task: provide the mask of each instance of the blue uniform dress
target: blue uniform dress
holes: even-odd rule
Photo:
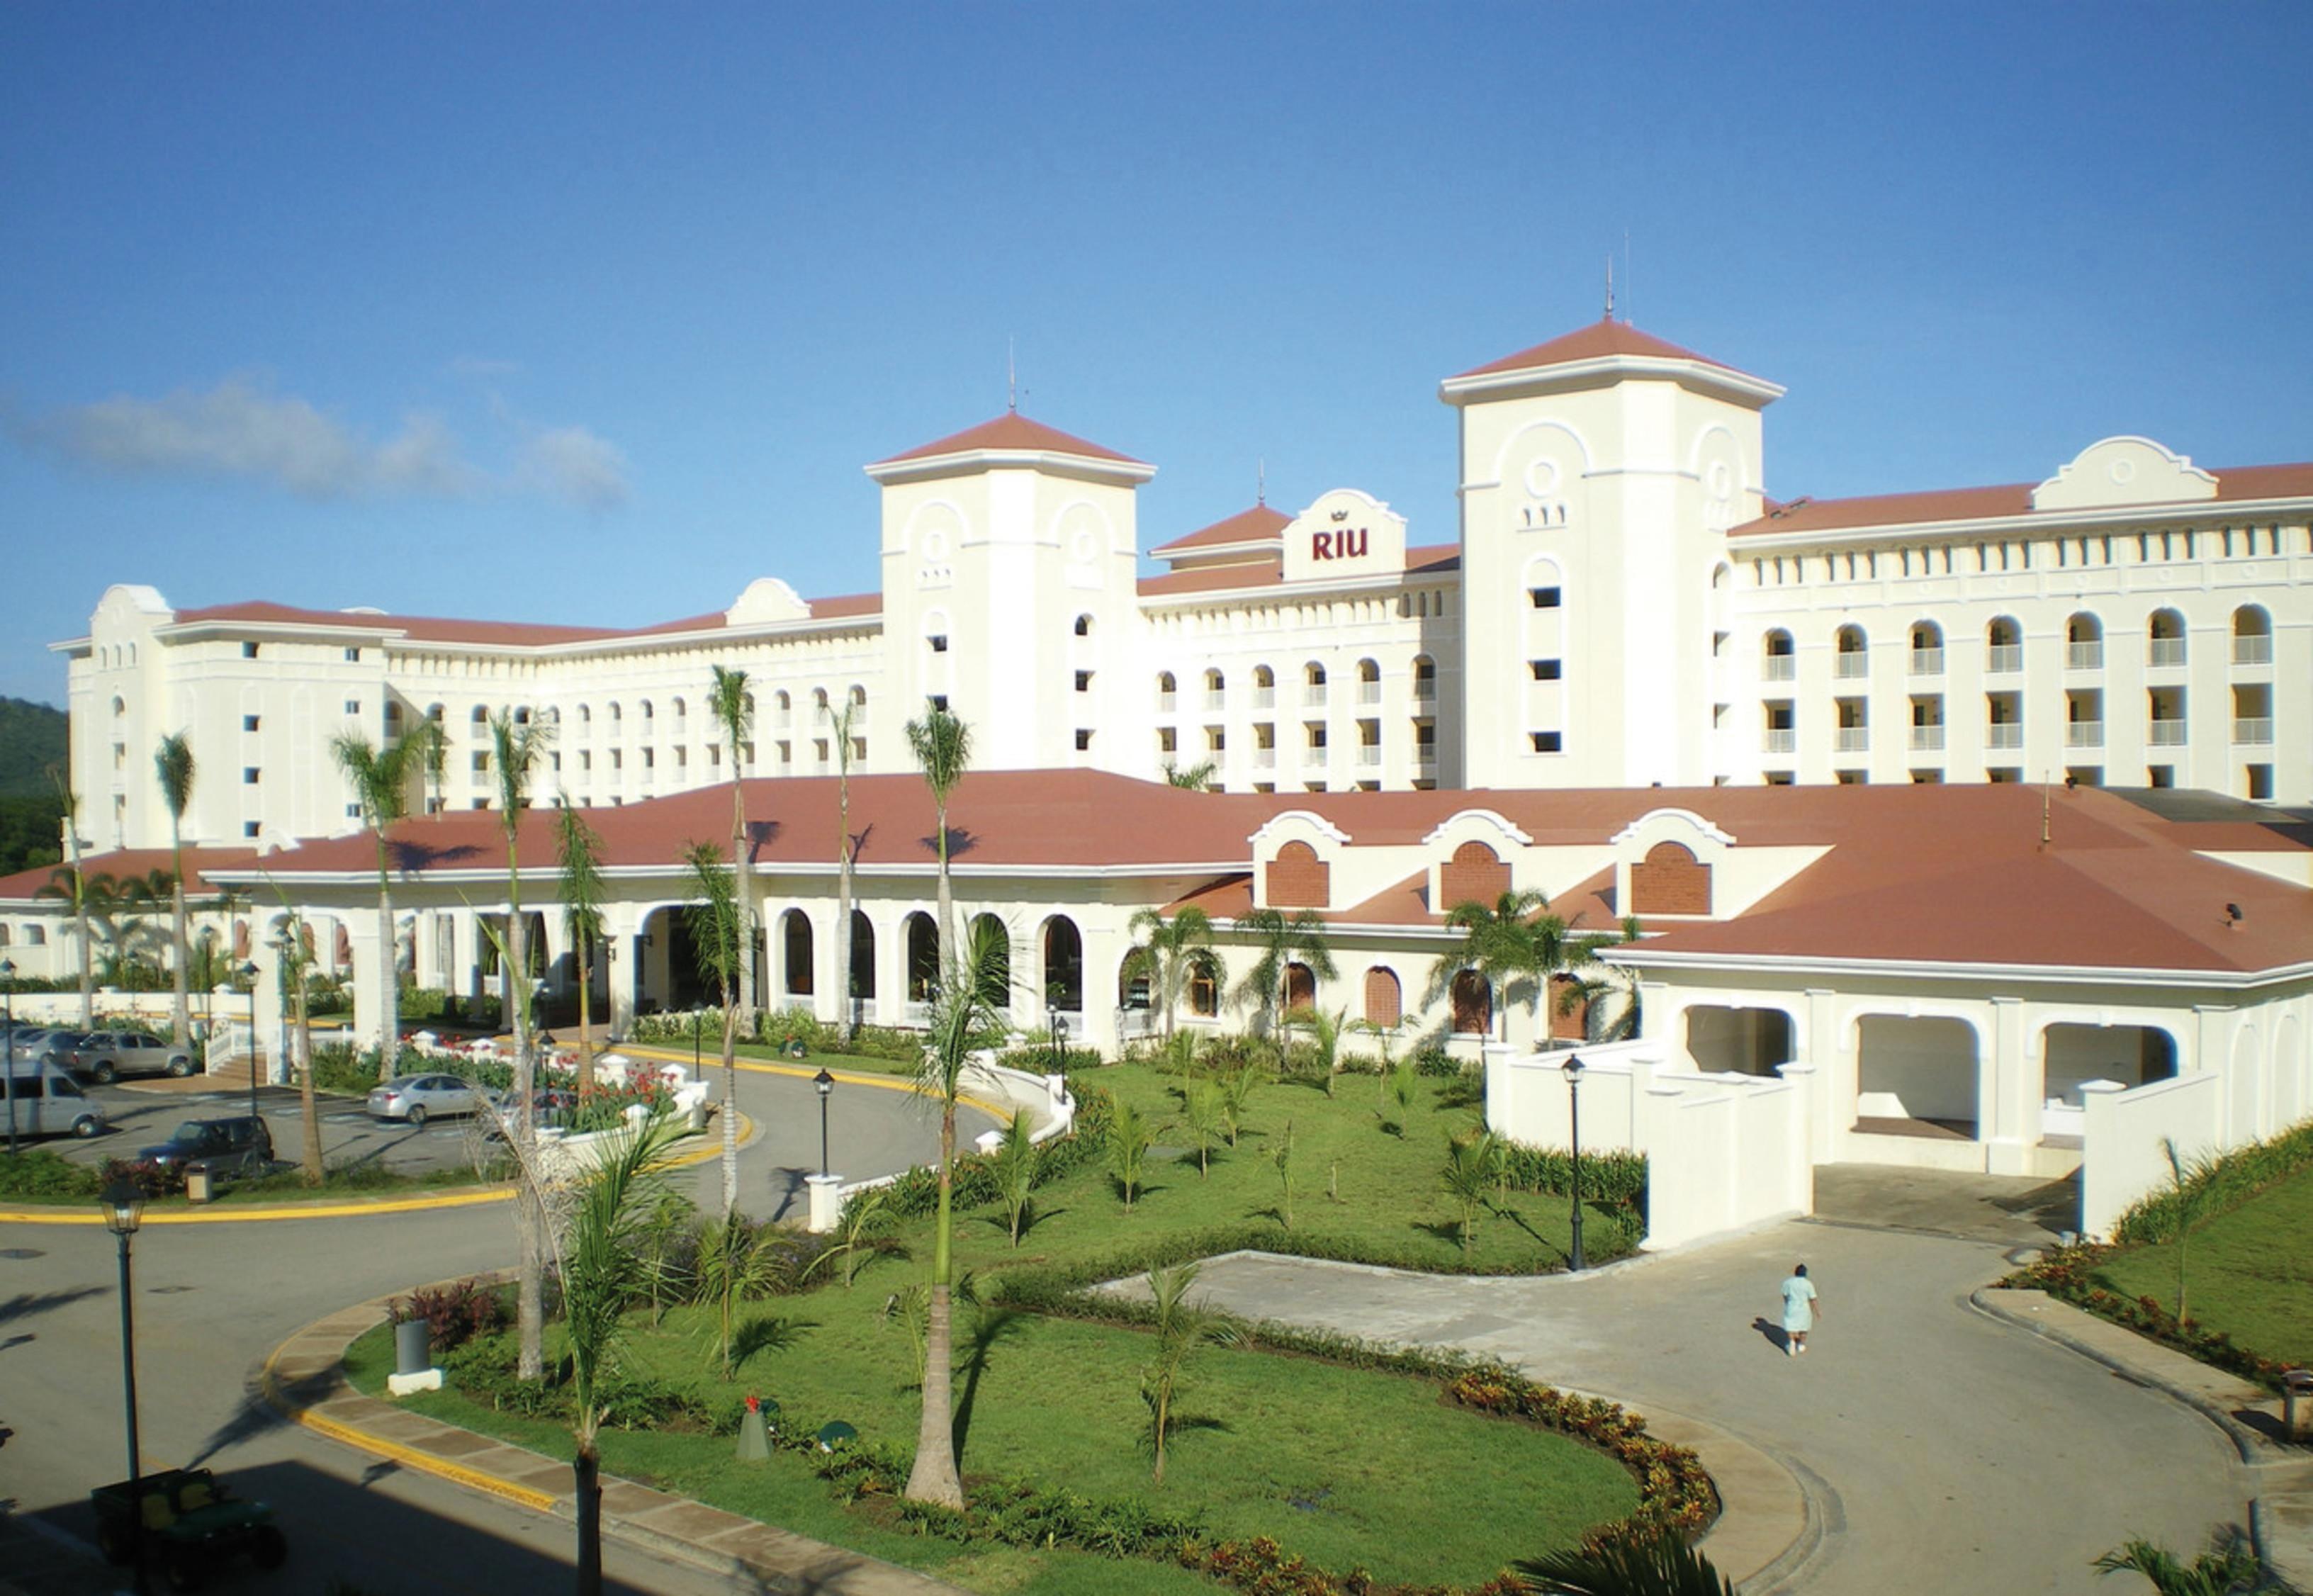
[[[1793,1275],[1782,1283],[1781,1289],[1784,1303],[1782,1327],[1786,1332],[1808,1332],[1813,1327],[1813,1308],[1817,1293],[1812,1281],[1803,1276]]]

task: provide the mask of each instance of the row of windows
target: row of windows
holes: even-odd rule
[[[1325,666],[1312,660],[1302,667],[1303,704],[1315,707],[1328,703],[1330,683]],[[1378,703],[1381,698],[1380,666],[1375,659],[1368,657],[1359,659],[1354,667],[1359,702]],[[1270,666],[1258,665],[1251,672],[1252,708],[1270,708],[1275,705],[1276,674]],[[1414,657],[1410,669],[1415,699],[1434,698],[1436,690],[1435,659],[1426,654]],[[1216,666],[1202,673],[1203,707],[1210,710],[1225,708],[1227,685],[1226,673]],[[1156,681],[1158,710],[1168,714],[1177,708],[1178,677],[1170,670],[1159,672]]]
[[[2240,746],[2269,745],[2273,735],[2273,691],[2269,684],[2240,684],[2230,689],[2230,741]],[[2153,746],[2184,746],[2189,740],[2185,690],[2175,686],[2145,690],[2147,739]],[[2101,689],[2074,689],[2065,692],[2063,723],[2069,747],[2100,747],[2104,743],[2105,694]],[[1993,692],[1984,695],[1986,745],[1993,749],[2023,747],[2025,717],[2021,693]],[[1913,694],[1908,701],[1911,748],[1916,751],[1941,750],[1946,719],[1943,696]],[[1836,698],[1834,702],[1838,747],[1842,753],[1869,750],[1869,701],[1862,698]],[[1763,704],[1766,753],[1789,752],[1796,747],[1797,719],[1793,701],[1781,699]]]
[[[2273,633],[2270,613],[2261,604],[2237,607],[2231,618],[2231,661],[2238,666],[2270,665]],[[2186,663],[2185,623],[2177,610],[2163,608],[2147,618],[2147,664],[2156,668],[2181,666]],[[2104,622],[2092,612],[2078,612],[2066,619],[2065,661],[2067,669],[2096,669],[2103,667]],[[1999,616],[1987,622],[1985,669],[1992,675],[2023,670],[2024,648],[2021,627],[2012,617]],[[1944,630],[1937,622],[1923,620],[1912,624],[1908,636],[1911,675],[1941,675],[1945,663]],[[1870,643],[1867,630],[1858,623],[1842,625],[1834,634],[1834,674],[1844,678],[1868,675]],[[1767,680],[1790,680],[1797,674],[1795,645],[1791,631],[1778,627],[1763,635],[1763,674]]]
[[[2018,541],[1761,558],[1752,560],[1754,586],[1802,584],[1816,568],[1827,582],[1877,579],[1882,576],[1983,574],[2034,569],[2036,548],[2044,567],[2053,551],[2054,569],[2283,554],[2285,541],[2300,546],[2292,551],[2313,551],[2300,528],[2264,527],[2175,530],[2061,538],[2043,542]],[[1969,561],[1956,563],[1956,549],[1970,556]]]
[[[2274,768],[2270,763],[2247,763],[2239,767],[2241,794],[2252,801],[2269,802],[2275,797]],[[2106,772],[2102,765],[2074,764],[2064,767],[2062,780],[2067,787],[2102,787]],[[2172,763],[2152,763],[2146,766],[2144,785],[2156,789],[2171,789],[2177,785],[2176,768]],[[2021,766],[1989,766],[1984,778],[1990,784],[2020,784],[2026,778]],[[1940,766],[1910,770],[1907,780],[1913,784],[1942,784],[1947,778]],[[1859,768],[1834,771],[1834,780],[1841,785],[1870,785],[1870,772]],[[1765,772],[1764,784],[1784,786],[1795,785],[1795,773],[1786,769]]]

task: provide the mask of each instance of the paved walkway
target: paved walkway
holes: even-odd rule
[[[576,1520],[569,1464],[442,1423],[355,1392],[344,1380],[341,1362],[347,1345],[386,1318],[388,1300],[382,1299],[333,1313],[297,1332],[268,1360],[262,1378],[263,1395],[283,1415],[317,1433],[383,1459],[560,1519]],[[747,1589],[807,1596],[960,1596],[955,1588],[925,1575],[607,1474],[602,1479],[603,1533],[742,1580]]]
[[[1709,1420],[1700,1448],[1716,1468],[1708,1430],[1729,1434],[1787,1470],[1803,1499],[1800,1544],[1758,1569],[1760,1554],[1791,1521],[1765,1480],[1746,1499],[1731,1479],[1728,1515],[1705,1548],[1755,1591],[2115,1594],[2089,1568],[2095,1556],[2136,1535],[2196,1550],[2219,1526],[2246,1527],[2257,1481],[2223,1431],[2168,1395],[1980,1310],[1972,1294],[2006,1268],[1996,1243],[1792,1222],[1691,1253],[1649,1258],[1575,1279],[1444,1279],[1248,1254],[1209,1262],[1200,1283],[1211,1301],[1236,1311],[1395,1343],[1453,1345],[1502,1358],[1543,1381],[1625,1400],[1668,1436],[1685,1415]],[[1778,1282],[1803,1257],[1823,1290],[1824,1316],[1806,1357],[1786,1357],[1776,1328]]]

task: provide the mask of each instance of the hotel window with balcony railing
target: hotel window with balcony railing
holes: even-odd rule
[[[1837,720],[1834,735],[1834,751],[1840,753],[1867,752],[1869,747],[1868,701],[1860,699],[1841,699],[1836,701]]]
[[[1939,694],[1913,697],[1911,703],[1911,721],[1908,742],[1911,750],[1930,752],[1942,750],[1945,745],[1943,700]]]
[[[1839,679],[1862,679],[1869,675],[1868,639],[1861,628],[1851,625],[1841,628],[1836,636],[1834,659],[1834,676]]]
[[[1434,702],[1437,693],[1435,663],[1429,656],[1417,656],[1413,662],[1412,682],[1413,700],[1418,703]]]
[[[1763,680],[1786,682],[1794,680],[1796,661],[1793,640],[1788,630],[1778,629],[1768,631],[1763,640],[1762,675]]]
[[[1380,703],[1382,691],[1378,664],[1370,658],[1359,660],[1358,666],[1358,702],[1361,705],[1376,705]]]
[[[1795,707],[1790,701],[1772,701],[1763,705],[1764,723],[1763,736],[1763,752],[1769,754],[1790,754],[1796,751]]]
[[[2104,745],[2102,692],[2098,690],[2072,690],[2066,693],[2066,746],[2070,749],[2100,749]]]
[[[1939,626],[1930,622],[1920,622],[1912,626],[1910,636],[1909,674],[1913,676],[1940,676],[1945,671],[1943,635]]]
[[[1207,670],[1204,678],[1204,708],[1208,710],[1220,710],[1226,708],[1226,683],[1224,675],[1218,670]]]
[[[1323,707],[1327,703],[1328,683],[1326,672],[1321,664],[1312,662],[1306,666],[1304,673],[1305,687],[1303,702],[1306,707]]]
[[[2155,747],[2177,747],[2187,743],[2185,690],[2180,687],[2159,687],[2148,690],[2148,745]]]
[[[2147,665],[2154,668],[2171,668],[2183,666],[2186,662],[2185,625],[2181,614],[2171,608],[2154,612],[2148,622]]]
[[[2100,670],[2103,666],[2103,637],[2100,621],[2093,614],[2077,613],[2068,619],[2066,626],[2066,668],[2072,671]]]
[[[2020,672],[2023,668],[2023,652],[2020,626],[2011,618],[2000,617],[1988,623],[1986,636],[1987,642],[1986,668],[1987,674],[2006,674]]]
[[[2234,613],[2232,626],[2232,663],[2237,666],[2270,666],[2273,657],[2271,622],[2268,613],[2260,605],[2244,605]]]
[[[1177,708],[1177,696],[1175,678],[1170,672],[1160,673],[1157,679],[1156,705],[1158,712],[1167,714],[1174,712]]]
[[[1275,681],[1273,672],[1265,665],[1254,668],[1253,689],[1253,707],[1257,710],[1273,709],[1275,705]]]
[[[2238,684],[2232,689],[2233,705],[2232,744],[2241,746],[2269,746],[2273,740],[2273,689],[2269,683]]]

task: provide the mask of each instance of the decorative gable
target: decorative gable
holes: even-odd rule
[[[1734,846],[1734,837],[1691,810],[1665,807],[1642,815],[1611,840],[1615,860],[1617,902],[1642,921],[1663,917],[1711,917],[1714,913],[1714,868]]]
[[[2218,479],[2150,438],[2125,436],[2106,438],[2091,445],[2032,492],[2034,510],[2080,510],[2141,505],[2206,501],[2218,497]]]

